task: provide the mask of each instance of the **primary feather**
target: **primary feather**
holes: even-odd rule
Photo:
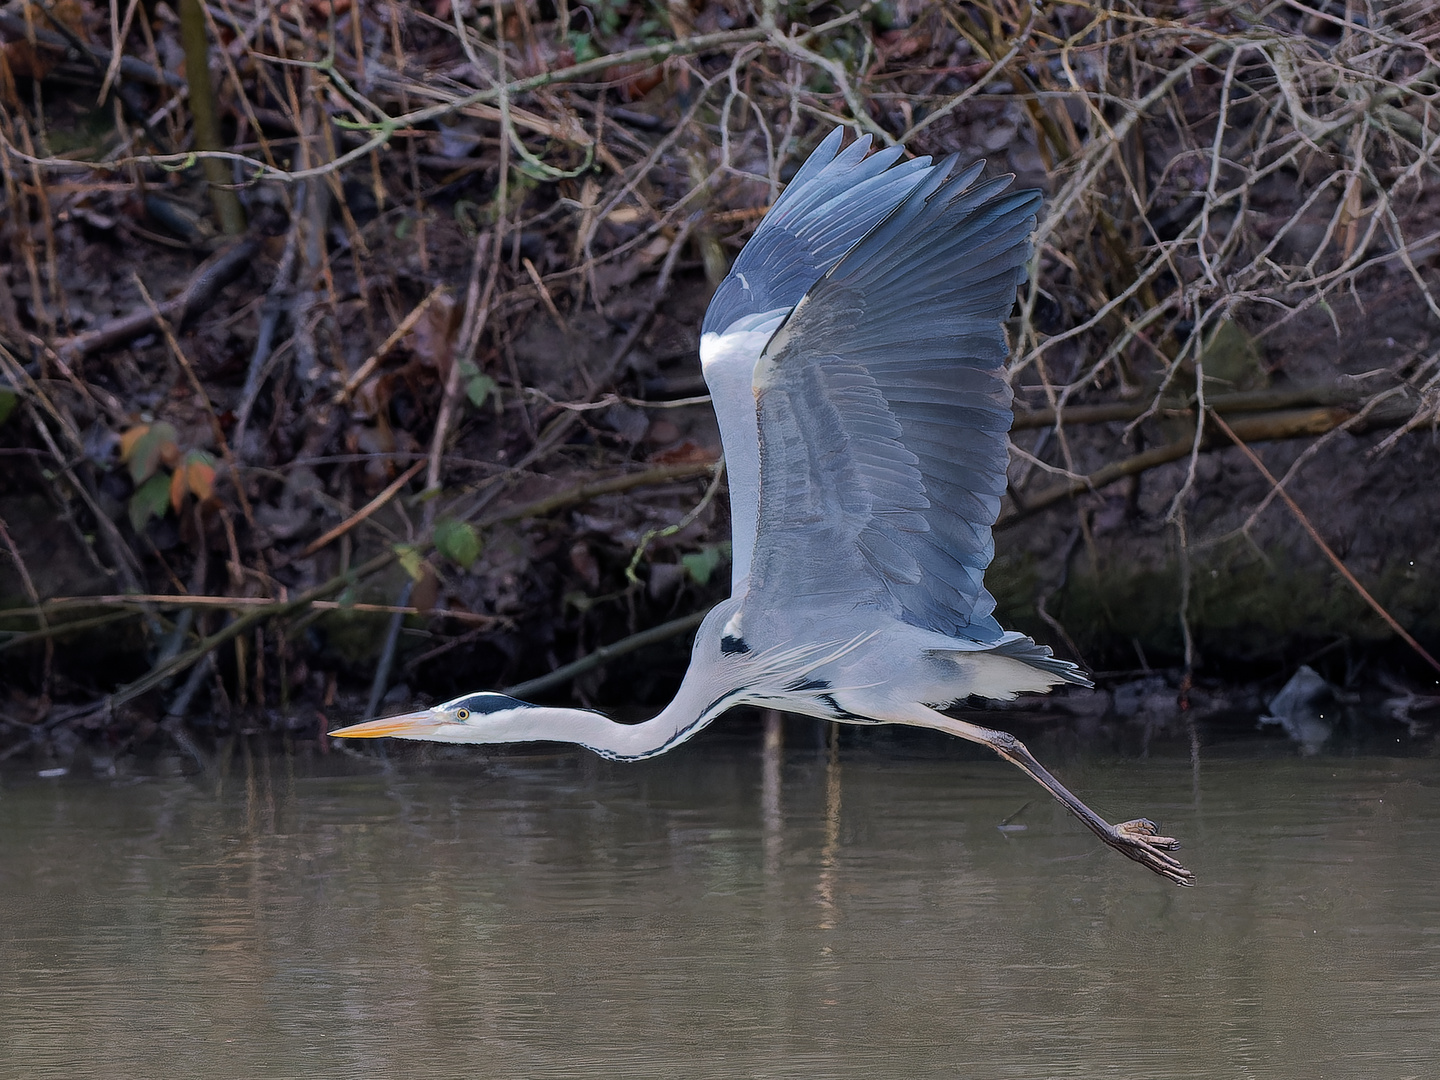
[[[916,627],[988,645],[1003,639],[982,574],[994,555],[991,531],[1004,489],[1012,394],[1002,372],[1008,350],[1001,326],[1024,276],[1039,198],[1037,191],[1005,193],[1006,178],[977,185],[978,165],[947,181],[949,161],[934,171],[815,284],[772,337],[755,372],[761,450],[759,533],[746,607],[764,608],[782,591],[820,605],[851,607],[857,602]]]
[[[732,525],[732,591],[741,592],[748,574],[757,525],[759,455],[752,381],[754,366],[773,330],[816,281],[934,171],[927,156],[896,164],[901,148],[890,148],[866,157],[871,138],[865,135],[840,151],[842,129],[836,128],[810,155],[746,244],[712,300],[702,325],[701,362],[720,428],[729,484]]]

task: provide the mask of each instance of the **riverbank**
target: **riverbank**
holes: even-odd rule
[[[523,685],[550,699],[644,707],[667,699],[685,667],[688,630],[726,588],[729,528],[717,437],[695,354],[708,295],[780,187],[838,117],[916,154],[960,153],[1045,191],[1034,276],[1012,318],[1015,451],[989,579],[1002,619],[1100,673],[1109,716],[1134,696],[1167,703],[1177,724],[1208,694],[1258,713],[1306,664],[1338,692],[1424,711],[1440,676],[1440,508],[1433,496],[1440,280],[1430,16],[1401,4],[1374,26],[1277,9],[1256,22],[1208,12],[1167,20],[1055,7],[1016,23],[958,4],[811,10],[771,26],[717,4],[660,18],[639,2],[581,10],[529,4],[449,16],[358,2],[329,18],[302,4],[268,20],[212,15],[209,90],[186,82],[180,18],[161,5],[147,27],[0,22],[12,82],[0,85],[0,200],[0,754],[60,754],[77,742],[135,744],[168,729],[215,739],[242,730],[294,731],[473,688]],[[120,104],[94,105],[119,40]],[[205,142],[204,102],[214,104],[219,144]]]

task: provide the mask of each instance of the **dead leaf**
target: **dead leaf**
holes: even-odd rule
[[[8,69],[7,76],[44,80],[63,59],[64,50],[39,42],[34,43],[23,37],[0,45],[0,52],[3,56],[0,69]],[[85,7],[77,0],[57,0],[47,11],[36,4],[27,4],[19,15],[36,29],[52,31],[57,22],[80,40],[90,40],[85,25]],[[4,80],[3,92],[7,103],[13,107],[18,106],[13,81],[8,77]]]
[[[122,463],[128,462],[133,452],[135,445],[139,440],[149,429],[149,425],[137,425],[124,432],[120,437],[120,459]]]
[[[677,446],[668,448],[651,455],[647,459],[650,463],[661,464],[712,464],[720,458],[717,453],[690,440],[686,441]]]
[[[454,297],[448,293],[443,293],[434,299],[402,340],[414,357],[422,363],[448,373],[453,352],[455,335],[457,330],[456,319],[458,308]]]
[[[178,514],[181,508],[186,492],[186,484],[183,470],[176,470],[170,478],[169,491],[169,502],[172,509]]]
[[[184,469],[187,485],[191,493],[201,500],[209,500],[213,495],[214,491],[215,469],[209,462],[197,461],[186,465]]]
[[[427,562],[422,565],[419,579],[413,585],[410,602],[413,607],[422,612],[429,612],[434,610],[438,599],[439,583],[434,568]]]
[[[592,592],[598,590],[600,579],[600,571],[598,562],[587,544],[583,541],[578,541],[570,548],[569,555],[570,564],[580,578]]]

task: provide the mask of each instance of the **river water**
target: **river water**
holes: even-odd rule
[[[611,764],[569,748],[437,757],[420,747],[376,757],[264,754],[256,739],[234,743],[208,774],[170,757],[103,776],[44,777],[12,766],[0,778],[0,1077],[598,1077],[1403,1078],[1440,1077],[1440,760],[1427,758],[1164,751],[1143,759],[1045,754],[1063,780],[1111,819],[1147,813],[1181,838],[1199,887],[1182,891],[1104,848],[1014,769],[921,733],[856,732],[836,750],[802,726],[782,751],[763,752],[757,734],[730,727],[648,763]]]

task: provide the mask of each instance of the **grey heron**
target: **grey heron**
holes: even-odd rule
[[[650,721],[622,725],[595,711],[533,705],[493,691],[467,694],[436,707],[341,728],[331,735],[481,744],[547,740],[575,743],[613,760],[640,760],[671,750],[735,705],[763,706],[850,724],[892,723],[934,729],[989,747],[1038,782],[1104,842],[1178,885],[1193,884],[1193,874],[1167,853],[1180,846],[1145,818],[1112,826],[1054,778],[1016,737],[939,711],[969,696],[1006,700],[1066,683],[1092,686],[1084,672],[1026,636],[1001,629],[982,577],[993,556],[992,530],[1005,486],[1012,393],[1002,369],[1009,350],[1002,324],[1026,275],[1040,192],[1010,190],[1012,176],[977,182],[984,162],[955,173],[957,157],[901,161],[898,146],[870,154],[868,136],[842,149],[838,128],[815,149],[761,223],[714,296],[703,322],[700,354],[720,428],[730,488],[733,556],[732,595],[707,614],[696,636],[688,669],[674,700]]]

